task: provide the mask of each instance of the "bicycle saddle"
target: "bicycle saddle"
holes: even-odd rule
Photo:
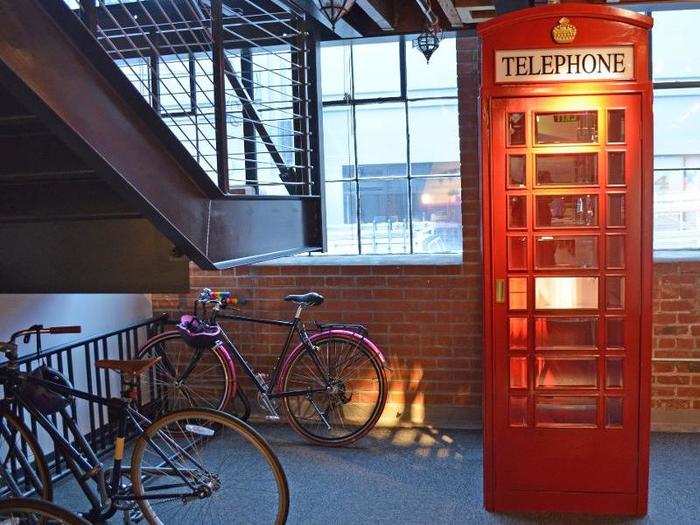
[[[325,300],[323,296],[315,292],[309,292],[309,293],[297,295],[289,295],[284,298],[284,301],[291,302],[308,307],[316,306],[322,304]]]
[[[159,362],[161,358],[159,357],[150,359],[134,360],[96,360],[95,365],[99,368],[109,369],[129,375],[139,375]]]
[[[220,336],[222,329],[218,326],[211,326],[201,321],[194,316],[190,315],[182,315],[180,322],[176,327],[177,330],[188,345],[197,348],[203,348],[211,347]]]

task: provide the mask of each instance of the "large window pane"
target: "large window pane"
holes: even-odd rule
[[[325,179],[329,181],[354,178],[354,138],[352,124],[352,106],[326,106],[323,111],[324,157]]]
[[[653,62],[653,76],[655,81],[698,80],[700,76],[700,63],[697,59],[697,46],[692,43],[697,41],[697,30],[700,25],[700,10],[680,10],[676,11],[662,11],[653,13],[654,23],[652,40]]]
[[[326,221],[328,245],[328,254],[358,254],[357,203],[357,186],[355,182],[330,182],[325,184],[325,195]]]
[[[409,98],[445,96],[456,96],[457,84],[456,53],[455,38],[451,37],[441,41],[438,49],[431,57],[430,62],[426,61],[422,53],[416,49],[412,49],[410,42],[414,37],[407,37],[406,54],[407,82],[407,94]]]
[[[335,45],[329,44],[321,47],[321,55],[322,101],[326,101],[341,100],[352,93],[351,47],[348,45]]]
[[[399,40],[364,43],[353,43],[354,98],[361,99],[400,96]]]
[[[409,117],[410,151],[413,175],[429,175],[458,174],[460,153],[459,148],[459,135],[457,102],[454,98],[447,100],[431,100],[412,102],[408,105]],[[418,171],[417,164],[428,164]]]
[[[431,177],[411,179],[413,235],[413,248],[415,253],[446,253],[460,251],[462,246],[461,223],[461,186],[459,177]]]
[[[358,176],[365,177],[406,176],[406,160],[407,156],[406,145],[407,136],[406,131],[405,104],[376,104],[357,106],[356,111],[356,129]]]
[[[408,195],[406,179],[380,180],[364,180],[360,182],[361,250],[365,254],[373,254],[410,253],[410,237],[408,217]]]

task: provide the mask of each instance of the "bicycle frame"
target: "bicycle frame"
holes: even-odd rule
[[[23,395],[19,386],[21,381],[44,388],[60,395],[78,398],[114,409],[118,415],[111,480],[119,480],[126,469],[121,468],[127,431],[127,424],[130,422],[139,435],[152,422],[132,407],[131,400],[118,398],[104,398],[69,387],[34,377],[10,368],[0,368],[0,384],[4,384],[6,389],[6,397],[3,403],[13,414],[22,415],[18,409],[26,409],[40,426],[45,430],[53,442],[55,450],[60,450],[64,457],[67,465],[91,505],[91,509],[86,515],[86,519],[107,520],[119,510],[116,503],[120,501],[136,501],[136,497],[118,494],[120,483],[111,483],[108,493],[101,462],[78,428],[65,407],[59,410],[77,445],[77,448],[66,439],[44,413]],[[171,460],[150,438],[146,437],[148,444],[153,447],[171,471],[180,473]],[[158,494],[147,497],[151,499],[166,499],[181,496],[181,494]],[[88,483],[93,478],[98,487],[99,495]],[[183,474],[179,474],[187,485],[191,485]],[[4,435],[7,429],[2,425],[0,432]]]
[[[238,362],[246,374],[253,382],[257,389],[271,399],[308,395],[327,391],[326,387],[322,388],[274,392],[286,357],[291,348],[291,344],[295,334],[299,335],[300,340],[311,357],[325,383],[329,385],[329,379],[319,359],[300,318],[301,308],[298,308],[295,316],[291,321],[255,318],[239,314],[213,314],[212,319],[215,323],[218,317],[229,320],[249,322],[261,324],[290,327],[281,352],[271,372],[269,384],[265,386],[257,376],[255,371],[228,336],[222,328],[222,338],[229,352]]]

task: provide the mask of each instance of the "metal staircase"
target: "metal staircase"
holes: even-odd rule
[[[216,0],[80,1],[42,0],[0,1],[0,85],[3,91],[0,106],[0,145],[4,153],[0,168],[0,291],[174,291],[188,288],[188,258],[203,269],[220,269],[322,248],[320,184],[317,156],[318,125],[315,92],[315,46],[304,29],[304,15],[282,2],[236,2],[236,6]]]

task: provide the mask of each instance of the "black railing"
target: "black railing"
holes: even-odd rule
[[[111,397],[120,395],[120,377],[115,374],[110,375],[108,370],[96,368],[95,361],[107,358],[125,360],[134,358],[141,344],[148,338],[163,331],[167,322],[167,316],[157,316],[131,325],[124,328],[75,342],[42,350],[38,342],[37,351],[22,357],[18,362],[20,371],[29,372],[43,363],[63,373],[74,387],[99,396]],[[81,430],[90,445],[98,456],[112,449],[116,430],[110,419],[107,407],[79,399],[74,399],[69,407],[68,412]],[[54,454],[52,444],[45,431],[40,427],[32,416],[20,408],[19,414],[39,441],[54,479],[58,479],[69,473],[63,457]],[[72,441],[67,427],[60,414],[54,414],[48,417],[67,440]],[[26,444],[22,443],[25,454]],[[146,402],[154,401],[149,398]]]

